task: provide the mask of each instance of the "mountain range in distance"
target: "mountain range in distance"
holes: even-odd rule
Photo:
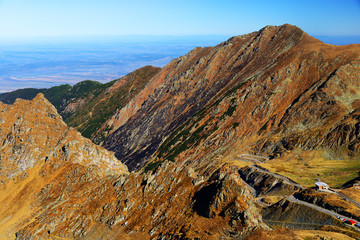
[[[306,239],[310,236],[339,239],[355,239],[360,237],[360,231],[351,221],[360,222],[359,189],[356,184],[360,179],[360,122],[360,44],[337,46],[324,43],[310,36],[295,26],[286,24],[281,26],[268,26],[256,32],[234,37],[213,47],[199,47],[161,67],[146,66],[132,72],[121,78],[104,84],[94,81],[83,81],[72,86],[63,85],[45,89],[22,89],[0,95],[0,154],[1,158],[0,181],[0,200],[4,207],[0,212],[0,238],[21,239],[62,238],[67,239]],[[320,186],[331,186],[323,190],[315,189],[315,181]]]

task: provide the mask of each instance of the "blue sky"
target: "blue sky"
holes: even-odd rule
[[[182,0],[178,1],[166,0],[48,0],[0,0],[0,38],[52,36],[96,36],[139,35],[238,35],[258,30],[267,25],[280,25],[286,23],[295,24],[311,35],[360,35],[360,0],[303,0],[299,1],[287,0],[258,1],[252,0],[245,1],[239,0]]]

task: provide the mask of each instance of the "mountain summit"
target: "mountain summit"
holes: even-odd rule
[[[129,105],[120,110],[113,118],[118,119],[117,129],[112,129],[112,134],[107,137],[104,143],[104,147],[115,152],[117,157],[132,170],[140,169],[154,154],[165,159],[175,159],[180,153],[191,158],[201,158],[226,146],[242,144],[242,151],[250,151],[275,156],[288,148],[299,146],[303,148],[325,147],[338,144],[331,140],[344,117],[356,114],[359,84],[359,45],[351,46],[334,46],[326,44],[310,36],[295,26],[287,24],[279,27],[268,26],[257,32],[235,37],[212,48],[197,48],[186,55],[175,60],[162,69],[141,92],[130,101]],[[356,145],[356,136],[353,142],[344,144]]]

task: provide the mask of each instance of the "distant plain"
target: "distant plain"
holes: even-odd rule
[[[163,67],[173,59],[183,55],[196,47],[214,46],[227,39],[231,36],[180,36],[176,37],[156,36],[127,36],[124,37],[69,38],[51,38],[4,40],[0,40],[0,93],[15,90],[21,88],[46,88],[63,84],[73,84],[85,80],[95,80],[104,83],[121,77],[141,67],[148,65]],[[338,45],[360,43],[360,36],[336,37],[316,36],[326,43]]]

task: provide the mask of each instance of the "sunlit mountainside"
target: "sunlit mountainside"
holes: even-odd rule
[[[162,67],[146,66],[135,70],[121,78],[105,83],[87,80],[76,84],[39,89],[24,89],[0,95],[0,203],[5,207],[0,210],[0,238],[9,239],[267,239],[328,239],[360,239],[360,198],[359,180],[360,163],[360,44],[338,46],[322,42],[293,25],[286,24],[279,26],[267,26],[257,31],[234,37],[210,47],[197,47]]]

